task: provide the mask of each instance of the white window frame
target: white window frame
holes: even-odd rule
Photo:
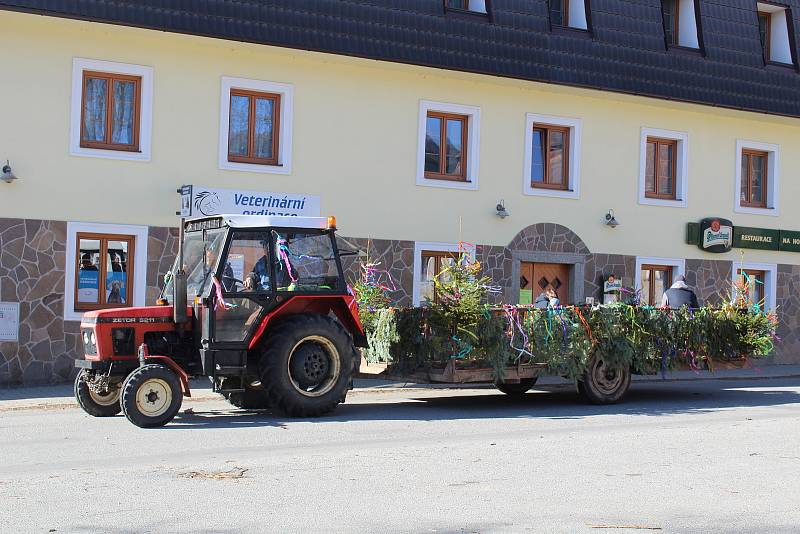
[[[780,193],[779,183],[780,171],[780,145],[753,141],[737,140],[736,145],[735,175],[734,212],[739,213],[771,216],[776,217],[780,215],[779,207]],[[768,183],[766,208],[758,208],[741,206],[740,202],[741,184],[741,166],[742,152],[746,149],[768,152],[768,170],[767,177]]]
[[[441,252],[459,252],[461,249],[458,243],[430,242],[415,242],[414,247],[413,276],[413,281],[412,300],[414,306],[420,306],[420,302],[422,251]],[[463,249],[474,259],[476,251],[474,246],[462,244]]]
[[[647,127],[642,127],[641,131],[640,146],[639,179],[639,204],[643,205],[687,208],[688,201],[688,133]],[[647,197],[646,184],[646,167],[647,141],[649,137],[663,138],[677,141],[675,189],[676,187],[676,200],[651,198]]]
[[[695,49],[699,49],[699,32],[697,22],[697,15],[695,11],[695,4],[694,0],[679,0],[678,27],[679,32],[678,39],[678,46]]]
[[[291,84],[224,76],[221,79],[219,137],[219,152],[218,163],[219,169],[248,172],[279,174],[291,174],[292,168],[293,95],[294,88]],[[277,94],[281,95],[278,149],[278,165],[268,165],[234,162],[228,161],[228,143],[230,108],[230,93],[232,89],[238,89]]]
[[[672,267],[673,283],[676,278],[681,275],[685,275],[685,259],[679,258],[649,257],[642,257],[636,256],[635,279],[634,290],[643,290],[641,275],[642,265],[656,265]],[[656,306],[660,306],[659,302]]]
[[[480,107],[421,100],[419,110],[419,118],[418,133],[416,185],[423,186],[467,190],[477,190],[479,186],[478,179],[480,139]],[[429,179],[425,177],[425,144],[427,115],[429,111],[464,115],[468,117],[467,132],[468,137],[467,158],[467,168],[466,181],[461,181],[438,179]]]
[[[469,0],[470,8],[466,11],[483,14],[487,14],[486,0]],[[453,9],[452,7],[448,9]]]
[[[770,62],[788,65],[793,65],[794,61],[791,49],[791,41],[789,33],[787,14],[788,14],[788,7],[786,6],[757,2],[757,12],[763,12],[770,13],[770,44],[769,42],[770,56],[766,59]]]
[[[581,152],[582,120],[577,118],[561,117],[531,113],[526,113],[525,150],[523,176],[523,194],[531,196],[537,196],[570,199],[580,199]],[[561,190],[531,187],[532,147],[533,129],[535,124],[569,127],[568,184],[567,190]]]
[[[777,264],[746,262],[740,262],[734,261],[732,268],[732,297],[736,298],[735,287],[739,270],[757,270],[765,272],[764,291],[765,311],[771,311],[776,309],[777,303]]]
[[[73,61],[70,130],[70,154],[76,156],[135,161],[151,161],[152,131],[153,85],[153,68],[146,66],[82,58],[75,57]],[[85,148],[80,146],[81,140],[81,126],[83,91],[83,71],[93,71],[141,77],[141,93],[139,125],[139,152],[108,149]]]
[[[130,235],[135,237],[133,264],[134,268],[133,291],[133,299],[132,306],[145,306],[147,284],[148,234],[148,226],[121,225],[79,222],[68,222],[66,239],[64,297],[64,321],[81,321],[84,311],[74,311],[75,303],[75,290],[77,257],[76,234],[81,233],[91,233],[121,235]]]
[[[588,30],[587,9],[586,0],[571,0],[568,5],[569,9],[568,18],[568,27],[581,30]]]

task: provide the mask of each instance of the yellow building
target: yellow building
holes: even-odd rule
[[[601,302],[609,275],[622,280],[623,296],[659,306],[664,289],[682,274],[704,303],[729,296],[741,270],[750,274],[752,299],[781,311],[783,341],[773,361],[800,362],[797,313],[800,298],[800,216],[792,204],[800,195],[800,84],[791,19],[792,8],[755,3],[745,22],[731,14],[734,2],[722,2],[721,13],[683,10],[676,19],[669,1],[623,21],[592,12],[590,2],[570,2],[568,12],[548,11],[546,0],[531,1],[523,14],[516,2],[385,1],[304,11],[288,0],[267,5],[213,1],[193,12],[162,10],[145,2],[104,10],[101,1],[64,10],[49,1],[0,2],[0,57],[2,61],[0,158],[7,163],[0,186],[0,384],[67,379],[82,349],[77,320],[86,308],[153,303],[176,251],[177,211],[337,215],[341,234],[394,276],[399,304],[418,304],[434,297],[430,281],[462,243],[468,243],[500,290],[495,300],[526,303],[550,286],[565,303]],[[703,31],[706,18],[736,17],[735,36]],[[730,40],[750,48],[731,53]]]

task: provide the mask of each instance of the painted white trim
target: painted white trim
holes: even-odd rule
[[[568,7],[569,7],[568,20],[568,26],[576,29],[587,30],[588,26],[586,10],[586,0],[574,0],[569,2]]]
[[[417,155],[416,185],[423,186],[468,190],[478,190],[478,182],[480,137],[480,107],[421,100],[419,110],[418,138]],[[428,111],[434,111],[464,115],[468,116],[468,138],[467,171],[467,182],[431,179],[426,179],[424,170],[425,160],[426,120]]]
[[[292,166],[293,97],[294,87],[290,84],[223,76],[221,80],[218,165],[220,170],[230,170],[248,172],[279,174],[291,174]],[[266,165],[232,162],[228,161],[228,143],[230,104],[230,89],[239,89],[281,94],[278,151],[278,165]]]
[[[133,306],[145,306],[147,280],[148,236],[149,232],[147,226],[122,225],[76,222],[67,222],[67,228],[65,262],[64,303],[64,320],[71,321],[80,321],[84,312],[74,312],[75,281],[77,261],[76,254],[76,233],[93,233],[131,235],[135,237],[134,252]]]
[[[414,306],[420,306],[420,300],[421,266],[421,256],[423,251],[452,252],[459,252],[459,243],[429,242],[421,242],[417,241],[414,245],[413,276],[412,300]],[[476,252],[474,248],[468,247],[467,249],[473,258]]]
[[[771,216],[776,217],[780,215],[779,207],[780,193],[780,150],[779,145],[755,141],[737,140],[736,145],[735,172],[734,212],[750,214]],[[759,150],[768,152],[768,171],[767,208],[760,208],[744,207],[740,205],[741,178],[741,162],[743,149]]]
[[[153,89],[153,68],[145,66],[106,61],[81,58],[73,58],[70,127],[70,154],[76,156],[135,161],[151,161],[152,131]],[[139,152],[119,151],[102,149],[84,148],[80,146],[81,134],[81,110],[83,94],[83,74],[85,70],[137,76],[141,76],[141,92],[139,138]]]
[[[577,118],[560,117],[530,113],[526,113],[525,148],[523,175],[523,195],[571,199],[580,199],[581,154],[582,120]],[[535,124],[550,125],[570,128],[569,151],[569,166],[568,187],[567,191],[531,187],[532,148],[533,128]]]
[[[791,65],[794,63],[791,52],[791,47],[788,29],[787,12],[787,8],[782,6],[757,2],[757,12],[766,12],[771,14],[770,35],[770,52],[769,61]]]
[[[698,49],[699,45],[697,22],[695,10],[695,4],[694,0],[679,0],[679,7],[678,14],[679,18],[678,27],[679,34],[678,41],[679,46]]]
[[[777,305],[777,264],[745,262],[740,262],[734,261],[732,268],[732,297],[735,297],[735,286],[737,279],[737,272],[742,269],[760,270],[765,272],[764,291],[765,307],[767,311],[774,310]]]
[[[634,288],[637,290],[642,289],[641,271],[643,265],[660,265],[673,267],[673,280],[680,275],[685,275],[685,259],[679,258],[649,257],[642,257],[636,256],[635,281]]]
[[[688,201],[688,133],[647,127],[642,127],[640,141],[639,183],[638,192],[638,202],[642,205],[661,206],[687,208]],[[646,165],[647,137],[655,137],[669,139],[677,141],[676,182],[677,199],[673,200],[649,198],[646,195]]]

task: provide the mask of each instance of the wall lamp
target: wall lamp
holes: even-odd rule
[[[504,200],[501,200],[496,206],[496,215],[502,219],[504,219],[510,215],[504,204]]]
[[[0,174],[0,180],[1,180],[7,183],[10,183],[19,178],[13,173],[10,164],[11,163],[7,160],[6,164],[2,168],[2,174]]]
[[[616,228],[620,224],[616,218],[615,219],[614,210],[610,209],[605,216],[605,224],[610,227],[612,228]]]

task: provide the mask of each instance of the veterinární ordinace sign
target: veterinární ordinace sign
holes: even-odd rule
[[[179,214],[183,217],[198,217],[225,214],[284,216],[305,216],[316,217],[320,216],[320,197],[313,195],[213,188],[195,185],[185,185],[178,191],[181,195],[181,210]]]

